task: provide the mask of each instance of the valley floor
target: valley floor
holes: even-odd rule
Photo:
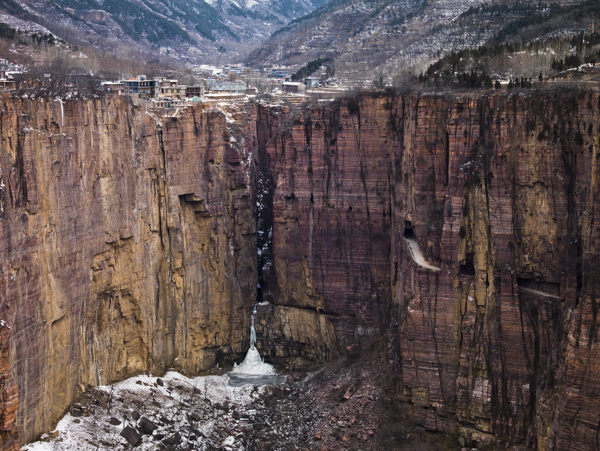
[[[379,356],[383,347],[378,343],[362,351],[356,351],[326,366],[305,374],[294,373],[284,378],[279,386],[254,386],[249,384],[238,387],[229,385],[230,373],[216,369],[217,374],[192,378],[170,371],[160,378],[148,375],[140,375],[110,386],[97,387],[85,393],[58,424],[57,428],[37,442],[24,446],[23,451],[128,449],[153,450],[324,450],[349,449],[355,450],[392,449],[415,450],[460,449],[458,443],[441,434],[431,433],[409,422],[409,415],[394,403],[391,373]]]

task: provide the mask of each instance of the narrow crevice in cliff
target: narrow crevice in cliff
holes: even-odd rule
[[[274,295],[272,291],[276,284],[274,279],[275,275],[272,247],[273,233],[273,199],[274,183],[268,167],[268,156],[264,144],[259,142],[256,158],[257,158],[256,171],[256,200],[257,242],[257,268],[258,282],[256,294],[256,302],[268,301],[272,303]]]
[[[269,177],[259,168],[257,179],[256,201],[257,233],[257,269],[258,275],[257,298],[257,302],[262,302],[265,298],[265,290],[268,286],[268,277],[274,273],[273,266],[272,244],[273,232],[273,184]]]
[[[570,136],[573,126],[570,120],[566,120],[561,122],[561,144],[563,148],[561,155],[564,168],[565,178],[564,178],[567,207],[568,239],[568,245],[567,249],[570,259],[575,261],[576,296],[574,302],[577,306],[583,287],[583,263],[582,261],[583,255],[579,215],[577,205],[577,180],[578,178],[577,151],[569,138],[575,139]]]
[[[158,322],[161,315],[168,315],[172,313],[166,310],[170,304],[169,299],[174,285],[173,280],[173,271],[171,249],[171,241],[170,232],[167,219],[169,206],[168,203],[168,191],[167,156],[164,142],[163,129],[163,124],[155,118],[159,149],[158,155],[159,159],[159,170],[156,176],[158,204],[158,226],[162,249],[162,255],[160,259],[160,266],[156,275],[157,281],[157,295],[155,303],[155,318]],[[175,353],[174,349],[170,349],[168,354]],[[174,341],[170,343],[174,347]]]
[[[19,207],[27,207],[28,194],[27,187],[27,178],[25,175],[25,165],[24,160],[22,140],[18,138],[16,145],[16,169],[18,172],[18,177],[17,179],[20,186],[17,187],[17,191],[18,195],[14,196],[11,195],[12,206]],[[11,187],[9,182],[9,192],[11,191]],[[16,196],[16,203],[14,199]]]
[[[166,256],[168,249],[168,240],[166,234],[168,234],[168,228],[166,222],[167,209],[166,202],[166,156],[163,137],[163,130],[162,125],[157,124],[157,132],[159,144],[159,173],[158,177],[159,195],[158,199],[159,203],[159,231],[163,247]]]

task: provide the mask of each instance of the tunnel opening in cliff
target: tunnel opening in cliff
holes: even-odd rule
[[[427,259],[422,250],[415,233],[411,222],[405,220],[405,226],[403,236],[406,243],[409,249],[410,254],[414,262],[421,267],[425,268],[432,271],[437,272],[441,270],[441,268],[433,265],[428,262]]]
[[[412,225],[411,221],[404,220],[404,225],[404,235],[403,233],[404,238],[416,240],[416,235],[412,226]]]
[[[474,257],[473,253],[466,253],[464,260],[460,262],[459,267],[459,274],[465,276],[475,276],[475,272]]]

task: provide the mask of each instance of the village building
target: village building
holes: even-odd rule
[[[125,86],[123,82],[119,81],[115,82],[102,82],[101,85],[101,89],[108,92],[114,93],[118,95],[121,95],[125,93]]]
[[[203,93],[203,86],[199,85],[195,85],[197,86],[186,86],[185,91],[185,98],[187,98],[202,97]]]
[[[285,82],[282,84],[282,88],[283,92],[288,93],[300,93],[304,92],[305,88],[305,84],[298,82]]]
[[[223,72],[227,74],[234,74],[239,76],[240,75],[241,75],[243,71],[244,73],[245,67],[244,65],[238,65],[225,65],[223,68]]]
[[[304,83],[307,88],[319,87],[320,85],[320,78],[316,77],[308,77],[304,78]]]
[[[16,88],[16,82],[13,75],[23,74],[25,70],[21,67],[5,59],[0,59],[0,90],[6,91],[7,90],[12,90]]]
[[[6,74],[17,73],[23,73],[23,68],[20,66],[5,59],[0,59],[0,70],[5,72]]]
[[[177,79],[169,79],[162,77],[157,78],[153,79],[158,82],[158,86],[161,88],[172,87],[178,86],[178,84],[179,84]]]
[[[158,87],[158,80],[148,80],[145,75],[138,75],[137,77],[131,79],[118,81],[124,84],[124,92],[128,94],[135,95],[141,98],[148,98],[148,99],[156,97],[156,91]]]
[[[159,99],[176,99],[180,100],[185,98],[186,94],[185,86],[179,85],[177,79],[156,78],[155,80],[158,84],[156,90],[156,94],[155,98]]]
[[[234,81],[212,80],[208,79],[205,83],[206,91],[212,93],[224,93],[241,94],[245,94],[246,90],[246,84],[242,81]]]
[[[15,89],[16,85],[15,80],[3,77],[0,77],[0,90],[6,91]]]
[[[151,104],[150,102],[149,108],[154,109],[166,109],[171,108],[180,104],[181,103],[168,98],[164,98],[162,99],[151,99]]]
[[[178,99],[180,100],[185,98],[186,94],[186,86],[175,86],[173,87],[162,87],[157,89],[157,93],[156,97],[157,99],[168,98]]]
[[[281,78],[285,79],[292,76],[292,70],[286,67],[273,67],[269,69],[268,70],[268,74],[270,77],[277,78]]]
[[[12,90],[16,88],[16,82],[14,78],[15,75],[19,75],[24,73],[24,68],[5,59],[0,59],[0,90],[6,91],[7,90]]]

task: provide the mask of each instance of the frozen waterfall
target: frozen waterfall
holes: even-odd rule
[[[264,362],[255,346],[256,346],[256,332],[254,322],[257,310],[255,305],[251,318],[250,341],[250,347],[243,362],[239,365],[235,364],[232,373],[235,373],[251,375],[275,375],[276,373],[273,366]]]

